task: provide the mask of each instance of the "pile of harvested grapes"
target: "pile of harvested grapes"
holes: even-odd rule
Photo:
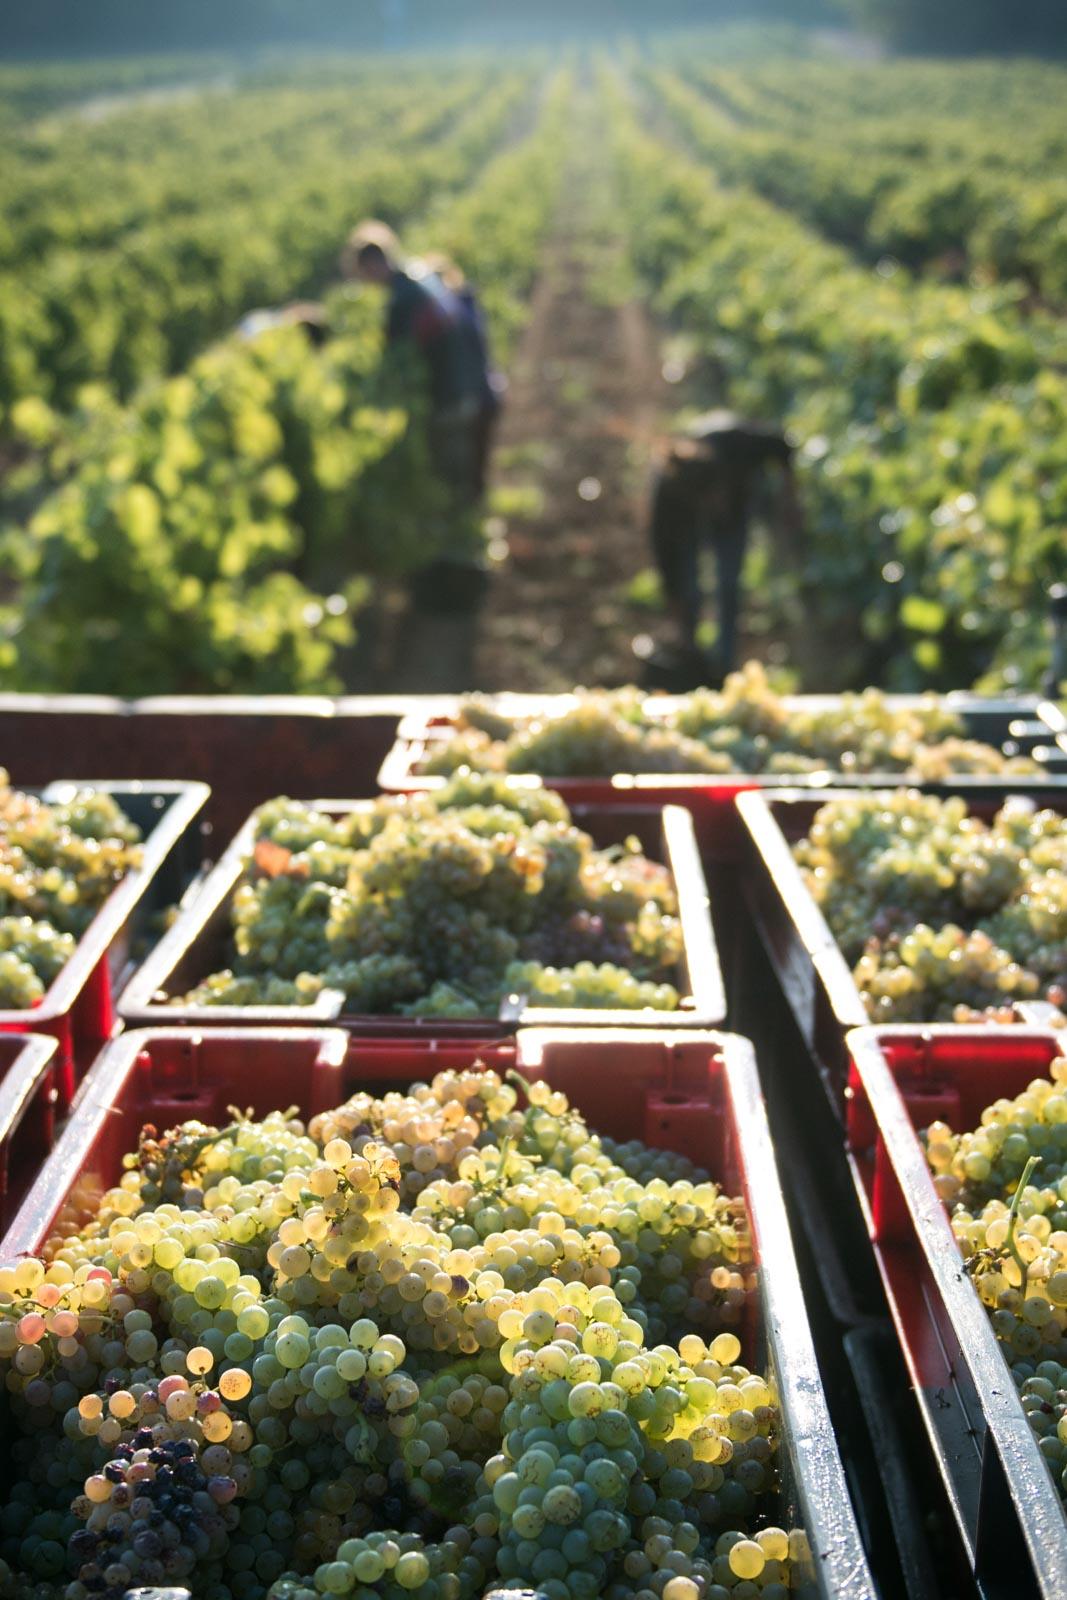
[[[119,1185],[98,1197],[87,1220],[69,1207],[41,1256],[0,1271],[0,1351],[16,1477],[0,1516],[0,1594],[7,1600],[120,1600],[129,1586],[183,1583],[200,1600],[312,1600],[319,1595],[474,1600],[491,1584],[535,1585],[548,1600],[720,1600],[727,1595],[782,1600],[809,1572],[805,1535],[777,1527],[779,1416],[773,1384],[751,1368],[753,1269],[744,1206],[683,1157],[597,1137],[558,1090],[473,1067],[379,1097],[364,1092],[304,1125],[291,1111],[144,1133]]]
[[[1061,1003],[1067,990],[1067,820],[1058,812],[1037,809],[1024,799],[1009,799],[989,824],[969,814],[966,800],[937,798],[902,789],[891,794],[852,795],[824,803],[793,852],[847,959],[853,963],[856,981],[873,1021],[966,1021],[985,1014],[1011,1021],[1011,1002],[1039,997]]]
[[[676,1009],[680,996],[670,982],[683,950],[675,893],[668,869],[645,858],[636,842],[597,850],[558,796],[548,790],[516,788],[497,775],[461,772],[434,795],[408,800],[383,800],[338,818],[285,798],[264,805],[257,815],[255,848],[233,906],[234,961],[231,969],[209,976],[178,1003],[217,1005],[311,1004],[326,988],[342,992],[348,1011],[455,1017],[495,1015],[503,998],[514,992],[545,1006]]]
[[[824,771],[856,774],[900,772],[915,781],[936,781],[955,773],[1034,774],[1041,769],[1026,756],[1007,758],[990,745],[967,739],[962,721],[932,694],[910,707],[893,706],[878,689],[836,697],[832,705],[817,709],[791,709],[771,687],[762,664],[752,661],[728,677],[722,691],[700,690],[681,700],[659,703],[638,689],[576,691],[570,704],[521,717],[505,716],[491,700],[473,696],[460,703],[453,737],[433,746],[418,770],[424,775],[450,774],[465,766],[476,770],[540,774],[548,777],[605,776],[621,773],[703,773],[799,774]]]
[[[139,831],[108,794],[93,790],[80,791],[63,804],[50,804],[10,786],[7,773],[0,768],[0,1009],[27,1009],[36,1005],[74,952],[77,939],[116,884],[141,860]]]
[[[925,1134],[926,1151],[939,1193],[952,1210],[952,1226],[976,1290],[988,1312],[1030,1425],[1063,1499],[1067,1500],[1067,1057],[1054,1059],[1048,1079],[1036,1080],[1014,1099],[999,1099],[983,1113],[980,1128],[958,1135],[943,1123],[932,1124]]]

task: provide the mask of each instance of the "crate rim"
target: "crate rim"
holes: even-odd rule
[[[942,694],[932,691],[907,692],[881,691],[885,703],[894,708],[908,709],[925,706],[932,698],[956,709],[1036,715],[1052,702],[1038,693],[1019,695],[983,695],[970,690],[950,690]],[[505,691],[480,696],[504,714],[534,715],[545,709],[569,709],[579,702],[581,695],[593,691],[578,688],[556,693]],[[408,705],[401,717],[398,731],[402,732],[410,720],[416,728],[425,726],[425,716],[451,718],[467,695],[459,694],[418,696],[418,706]],[[859,699],[865,690],[791,692],[780,697],[782,703],[790,709],[831,708],[847,697]],[[675,694],[650,690],[642,694],[645,707],[672,709],[691,699],[691,693]]]
[[[57,1037],[28,1033],[22,1034],[12,1033],[0,1034],[0,1054],[10,1051],[11,1057],[0,1079],[0,1146],[15,1133],[30,1102],[51,1067],[59,1049]]]
[[[1009,1496],[1032,1565],[1045,1597],[1067,1594],[1067,1517],[1029,1425],[981,1301],[961,1268],[962,1257],[951,1228],[948,1210],[938,1194],[902,1095],[886,1059],[884,1045],[894,1038],[934,1039],[938,1037],[989,1039],[994,1031],[978,1024],[888,1024],[851,1029],[845,1041],[894,1171],[919,1249],[951,1321],[970,1380],[981,1400],[989,1437],[993,1440],[1003,1468],[1003,1490]],[[1052,1029],[1016,1027],[999,1030],[1005,1045],[1022,1038],[1054,1040],[1058,1049],[1067,1045],[1067,1036]]]
[[[692,1008],[673,1012],[576,1009],[569,1011],[526,1005],[512,1021],[501,1016],[469,1019],[405,1018],[386,1013],[341,1015],[341,996],[324,990],[312,1006],[186,1006],[180,1009],[154,999],[164,989],[175,966],[201,932],[206,921],[225,905],[238,883],[255,836],[256,808],[241,826],[191,900],[131,976],[118,1001],[118,1013],[127,1025],[141,1027],[165,1026],[174,1011],[191,1026],[224,1026],[230,1024],[340,1022],[354,1031],[382,1029],[412,1035],[444,1031],[456,1036],[508,1034],[518,1025],[660,1028],[668,1016],[674,1029],[715,1028],[724,1022],[727,1008],[723,978],[711,919],[709,895],[691,813],[683,806],[647,804],[631,808],[660,816],[667,861],[677,894],[684,939],[684,956],[692,990]],[[316,809],[343,815],[373,809],[377,800],[319,799],[305,802]]]
[[[75,950],[36,1006],[25,1009],[0,1008],[0,1028],[15,1028],[21,1020],[30,1032],[39,1024],[56,1022],[68,1014],[95,968],[106,957],[111,944],[185,829],[192,823],[210,798],[210,786],[196,780],[114,780],[58,779],[39,789],[29,788],[21,792],[38,794],[47,803],[61,804],[63,794],[89,788],[114,796],[168,796],[169,802],[143,841],[141,864],[127,873],[113,888],[77,941]]]
[[[824,986],[836,1021],[843,1028],[861,1028],[871,1022],[847,961],[823,913],[807,885],[785,833],[771,806],[784,801],[822,802],[840,798],[845,791],[813,790],[809,792],[801,788],[777,792],[771,797],[753,790],[738,796],[735,806],[741,821],[759,855],[761,867],[768,876],[813,965],[817,979]]]

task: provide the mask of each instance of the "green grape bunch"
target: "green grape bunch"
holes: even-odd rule
[[[1015,1096],[998,1098],[983,1111],[979,1127],[959,1134],[942,1121],[933,1124],[922,1134],[936,1189],[950,1211],[953,1231],[964,1257],[966,1269],[987,1312],[1038,1447],[1067,1507],[1067,1057],[1054,1058],[1047,1077],[1033,1081]]]
[[[75,950],[76,942],[114,887],[141,862],[140,832],[108,793],[83,789],[61,804],[48,803],[11,786],[6,771],[0,768],[0,1009],[27,1009],[37,1005]]]
[[[1011,1020],[1013,1003],[1039,997],[1059,1003],[1067,983],[1067,821],[1057,812],[1036,809],[1024,800],[1008,800],[989,824],[969,814],[963,798],[942,799],[903,789],[892,794],[844,795],[821,806],[793,854],[848,961],[871,1019],[877,1022]]]
[[[576,690],[564,705],[525,716],[505,716],[481,695],[461,700],[450,737],[432,745],[418,770],[425,775],[449,775],[464,767],[488,772],[535,773],[550,777],[609,777],[616,773],[801,773],[823,770],[846,773],[900,772],[915,781],[938,781],[954,773],[1035,774],[1041,769],[1027,757],[1006,757],[990,745],[963,737],[963,722],[932,693],[909,707],[893,706],[877,688],[843,695],[829,708],[793,709],[774,691],[762,663],[751,661],[727,677],[722,691],[699,690],[674,702],[648,697],[633,687],[616,690]]]
[[[343,993],[348,1011],[473,1018],[496,1014],[506,996],[520,994],[535,1006],[675,1010],[681,997],[671,981],[682,958],[682,934],[674,888],[667,868],[646,858],[635,839],[602,851],[573,823],[563,800],[549,789],[510,787],[504,775],[462,768],[435,794],[404,800],[383,797],[368,810],[337,820],[287,799],[273,800],[257,814],[256,843],[232,906],[233,960],[230,969],[206,976],[180,1003],[211,1005],[311,1004],[326,988]]]
[[[111,1189],[73,1188],[41,1252],[0,1269],[0,1362],[14,1470],[0,1512],[0,1595],[5,1600],[121,1600],[129,1587],[184,1584],[201,1600],[320,1600],[321,1596],[478,1600],[491,1585],[539,1587],[549,1600],[714,1600],[737,1589],[776,1600],[812,1578],[804,1530],[778,1526],[783,1420],[774,1385],[745,1350],[755,1278],[745,1205],[691,1163],[666,1151],[601,1139],[559,1089],[473,1064],[378,1096],[365,1088],[304,1124],[291,1107],[260,1117],[232,1108],[228,1124],[146,1128]]]

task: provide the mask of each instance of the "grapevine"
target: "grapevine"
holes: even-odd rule
[[[913,277],[893,254],[864,261],[804,219],[822,200],[853,228],[844,188],[831,181],[813,198],[822,153],[851,174],[864,171],[856,136],[861,114],[824,125],[825,85],[810,89],[819,111],[799,114],[803,126],[829,129],[814,162],[755,149],[756,137],[728,126],[670,73],[639,71],[639,92],[607,65],[601,74],[629,219],[633,265],[648,293],[686,335],[695,356],[722,374],[716,391],[741,413],[783,420],[795,438],[808,541],[791,562],[779,549],[761,554],[753,600],[769,633],[780,636],[803,613],[802,639],[833,635],[836,680],[847,684],[878,679],[900,690],[968,684],[1005,689],[1035,679],[1044,666],[1042,594],[1058,575],[1064,510],[1064,421],[1067,411],[1061,322],[1028,300],[1027,287],[1012,276],[1034,243],[1033,269],[1062,293],[1063,185],[1026,218],[1033,174],[990,174],[982,162],[969,192],[954,150],[940,170],[895,156],[897,173],[918,169],[910,203],[886,201],[887,249],[944,229],[958,252],[964,228],[980,217],[979,187],[994,189],[988,213],[974,228],[976,258],[997,259],[998,282]],[[997,62],[983,84],[979,140],[1026,152],[1027,141],[984,133],[981,123],[999,124],[1002,94],[1017,106],[1025,82]],[[966,97],[947,68],[921,89],[923,126],[939,93],[951,95],[957,142]],[[1035,151],[1030,158],[1042,176],[1048,162]]]
[[[382,359],[381,306],[372,297],[344,290],[327,295],[328,338],[316,347],[295,327],[171,354],[160,366],[184,370],[141,387],[124,406],[100,386],[45,404],[44,383],[12,405],[11,424],[33,454],[11,479],[10,493],[32,510],[31,540],[18,540],[11,552],[19,598],[0,633],[0,682],[37,691],[160,692],[339,690],[342,652],[354,639],[353,615],[376,585],[402,581],[443,552],[477,561],[484,546],[478,517],[456,506],[429,466],[423,375],[414,361]],[[558,150],[565,137],[570,78],[562,72],[548,82],[532,132],[491,160],[458,199],[452,188],[469,177],[528,85],[521,74],[505,75],[442,144],[413,162],[402,147],[380,166],[367,155],[354,197],[347,151],[332,213],[323,214],[318,192],[326,177],[313,161],[315,281],[330,280],[354,201],[376,210],[388,196],[393,214],[435,194],[435,204],[408,238],[450,250],[474,272],[493,318],[502,352],[524,319],[535,249],[555,194]],[[477,72],[434,94],[411,120],[425,133],[482,81]],[[160,323],[160,308],[123,296],[123,315]],[[297,101],[317,129],[329,114],[306,87]],[[286,272],[292,274],[293,211],[282,208]],[[233,234],[234,269],[246,261],[246,229]],[[182,282],[173,291],[204,303],[203,282]],[[249,258],[256,294],[265,290],[261,261]],[[278,174],[256,162],[257,181],[275,187]],[[0,354],[0,433],[3,420],[4,355]],[[291,276],[276,285],[279,299],[293,288]],[[177,317],[186,338],[191,317],[184,308]],[[247,282],[232,313],[246,309]],[[73,316],[68,285],[63,310]]]

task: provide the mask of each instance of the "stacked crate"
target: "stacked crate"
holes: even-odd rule
[[[811,1594],[841,1600],[998,1592],[1003,1573],[1031,1573],[1041,1595],[1057,1594],[1053,1572],[1067,1573],[1067,1531],[1014,1395],[990,1395],[1000,1353],[975,1331],[985,1318],[958,1271],[950,1293],[952,1234],[920,1185],[921,1156],[910,1129],[926,1102],[913,1091],[916,1075],[965,1079],[971,1058],[989,1051],[1021,1072],[1056,1048],[1048,1028],[871,1032],[850,972],[800,879],[789,849],[824,795],[898,779],[780,781],[738,776],[552,780],[599,846],[636,834],[647,853],[671,869],[684,938],[677,1013],[571,1012],[517,1006],[474,1021],[346,1015],[335,996],[308,1008],[195,1008],[175,1002],[220,961],[233,897],[255,838],[250,818],[131,977],[135,899],[94,946],[84,989],[96,973],[103,997],[33,1018],[55,1035],[55,1044],[13,1039],[0,1094],[4,1261],[40,1250],[61,1214],[69,1225],[80,1196],[114,1184],[142,1123],[217,1122],[233,1102],[264,1112],[294,1102],[307,1117],[357,1088],[401,1087],[476,1060],[560,1087],[596,1130],[688,1154],[746,1202],[756,1265],[751,1330],[780,1397],[784,1424],[781,1523],[805,1528],[815,1557]],[[1031,703],[959,704],[974,736],[1045,754],[1044,799],[1062,792],[1054,734]],[[880,1425],[856,1398],[858,1375],[873,1373],[888,1339],[915,1386],[925,1459],[915,1457],[917,1431]],[[196,871],[193,819],[206,794],[193,784],[171,818],[176,828],[156,862],[162,897],[135,900],[155,912],[180,899]],[[418,762],[446,724],[410,711],[380,778],[385,791],[419,792]],[[944,1523],[931,1534],[913,1500],[919,1480],[940,1487]],[[953,784],[982,805],[1019,786],[979,779]],[[339,748],[337,791],[368,792]],[[959,1400],[940,1406],[934,1340]],[[969,1453],[947,1443],[953,1425],[970,1436]],[[333,799],[320,804],[339,816],[361,802]],[[848,1395],[836,1367],[842,1351],[854,1381]],[[925,1286],[907,1299],[908,1272]],[[291,775],[278,773],[277,790],[294,787]]]

